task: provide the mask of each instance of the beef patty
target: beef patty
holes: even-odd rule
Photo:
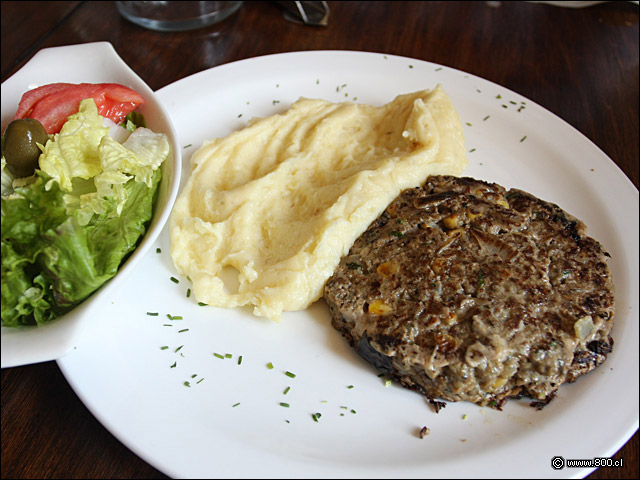
[[[333,325],[365,359],[407,388],[420,392],[431,400],[467,401],[500,409],[509,398],[530,397],[539,409],[551,400],[562,383],[573,382],[602,363],[614,344],[610,335],[614,310],[614,287],[606,261],[609,256],[598,242],[586,235],[586,225],[557,206],[525,192],[469,178],[431,176],[422,187],[404,191],[356,241],[325,286],[324,297],[330,308]]]

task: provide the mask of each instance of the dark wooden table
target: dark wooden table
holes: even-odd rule
[[[638,187],[638,75],[639,55],[638,6],[628,2],[610,2],[586,8],[575,9],[525,2],[329,2],[332,11],[328,28],[307,27],[286,21],[279,7],[273,2],[246,2],[241,10],[218,25],[190,32],[166,34],[145,30],[119,17],[113,2],[1,2],[2,40],[1,64],[3,83],[41,48],[98,41],[110,41],[123,59],[155,90],[204,69],[253,56],[301,50],[352,50],[381,52],[421,59],[457,68],[497,83],[535,101],[564,119],[600,147]],[[95,419],[71,389],[54,361],[35,365],[2,370],[1,478],[167,478],[123,446]],[[638,432],[613,458],[623,459],[623,468],[600,468],[587,478],[638,478]],[[527,477],[526,464],[521,475]]]

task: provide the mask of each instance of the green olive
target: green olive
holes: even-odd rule
[[[38,161],[41,151],[37,144],[45,145],[49,138],[43,126],[38,120],[27,118],[14,120],[7,126],[4,136],[3,154],[9,167],[17,178],[29,176],[33,174],[38,165]]]

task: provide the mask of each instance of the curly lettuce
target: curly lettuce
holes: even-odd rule
[[[81,102],[79,114],[72,115],[59,133],[45,145],[33,182],[23,186],[14,185],[10,194],[2,195],[2,261],[2,326],[43,325],[67,312],[88,297],[116,274],[118,269],[141,240],[151,219],[161,175],[160,165],[170,155],[167,137],[143,128],[136,129],[122,145],[109,137],[92,99]]]

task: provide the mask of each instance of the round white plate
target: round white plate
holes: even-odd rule
[[[158,101],[153,91],[119,56],[111,44],[107,42],[96,42],[84,44],[42,49],[18,71],[1,85],[1,97],[2,133],[14,116],[23,93],[30,89],[47,84],[60,82],[79,83],[120,83],[134,89],[145,98],[145,104],[139,108],[149,127],[156,132],[162,132],[168,136],[172,149],[172,156],[162,165],[163,175],[155,207],[154,216],[145,236],[135,251],[120,268],[117,274],[99,290],[77,307],[59,318],[43,326],[26,326],[14,328],[1,327],[1,368],[18,366],[58,359],[72,350],[76,344],[80,329],[85,327],[100,306],[104,298],[113,294],[155,241],[168,218],[180,184],[181,150],[177,148],[177,136],[168,113]]]
[[[464,123],[470,165],[466,175],[520,188],[558,204],[587,223],[590,235],[601,241],[612,256],[610,264],[618,292],[614,350],[601,368],[560,389],[558,397],[541,412],[530,407],[528,401],[512,401],[500,412],[466,403],[450,403],[437,414],[421,396],[396,385],[388,386],[331,326],[327,307],[321,300],[305,311],[286,313],[281,325],[251,315],[248,309],[229,310],[198,306],[189,292],[189,280],[176,274],[170,261],[168,227],[119,291],[111,297],[72,353],[58,361],[63,373],[88,408],[117,438],[150,464],[172,477],[340,477],[525,477],[583,477],[591,468],[552,469],[551,458],[586,459],[614,454],[638,427],[638,191],[607,156],[567,123],[522,96],[478,77],[427,62],[375,53],[315,51],[264,56],[220,66],[178,81],[157,92],[177,127],[187,173],[191,154],[207,139],[224,135],[244,126],[251,117],[283,112],[300,96],[383,105],[399,94],[444,85]],[[421,439],[417,433],[426,425],[431,434]]]

